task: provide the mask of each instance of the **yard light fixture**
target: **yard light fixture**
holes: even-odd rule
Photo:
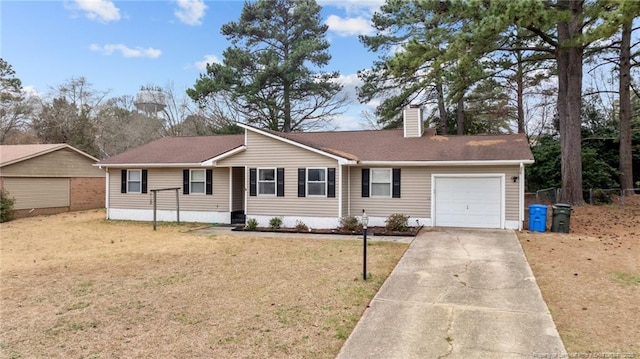
[[[366,268],[367,258],[367,233],[368,221],[369,219],[364,209],[363,208],[362,214],[363,212],[361,220],[363,228],[363,280],[366,281],[367,279],[367,272]]]

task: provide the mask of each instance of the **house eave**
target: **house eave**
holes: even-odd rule
[[[105,168],[177,168],[198,167],[202,166],[202,163],[198,162],[196,163],[132,163],[110,164],[102,164],[98,163],[92,165],[100,168],[104,167]]]
[[[202,162],[200,165],[206,167],[215,167],[217,161],[230,157],[245,150],[246,150],[246,144],[239,147],[233,149],[224,153],[207,160]]]
[[[431,166],[429,167],[438,166],[496,166],[511,165],[530,164],[534,163],[534,160],[526,159],[522,159],[518,160],[478,160],[456,161],[360,161],[357,165],[368,166]]]

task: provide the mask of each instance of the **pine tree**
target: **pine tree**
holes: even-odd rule
[[[329,44],[325,37],[328,27],[322,23],[320,15],[321,7],[313,0],[260,0],[245,3],[239,20],[223,25],[221,32],[233,44],[223,52],[223,64],[208,64],[206,74],[202,74],[193,87],[186,92],[195,101],[204,103],[208,97],[223,93],[231,94],[233,108],[243,115],[246,122],[272,130],[288,132],[320,127],[342,111],[346,98],[337,95],[343,86],[337,83],[338,73],[319,71],[330,61]]]

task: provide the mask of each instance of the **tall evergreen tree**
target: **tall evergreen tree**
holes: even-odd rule
[[[329,44],[325,37],[328,26],[322,24],[320,13],[321,7],[313,0],[259,0],[245,3],[239,20],[223,25],[221,31],[233,45],[223,52],[223,64],[208,64],[206,74],[202,74],[193,87],[186,92],[195,101],[203,103],[209,96],[225,92],[229,93],[236,104],[236,110],[243,114],[246,122],[277,131],[297,131],[321,126],[342,111],[346,98],[337,96],[342,87],[337,83],[338,73],[319,71],[330,61]]]
[[[629,15],[629,11],[633,11],[640,12],[640,6],[637,4],[630,4],[623,2],[619,6],[630,8],[621,12],[627,16],[622,16],[620,20],[621,34],[619,56],[619,70],[620,74],[619,83],[619,102],[620,142],[619,146],[620,160],[620,185],[622,190],[634,188],[633,175],[632,132],[631,120],[632,116],[631,91],[631,67],[632,49],[631,42],[633,27],[633,17]]]
[[[389,42],[391,37],[381,31],[411,21],[416,23],[409,28],[423,28],[430,31],[420,33],[422,37],[415,39],[410,36],[401,50],[388,61],[390,66],[395,62],[413,69],[427,66],[427,74],[435,73],[431,69],[441,70],[445,66],[453,84],[453,97],[459,101],[461,93],[487,74],[487,58],[507,52],[526,51],[530,60],[553,56],[557,66],[558,88],[557,106],[561,143],[562,183],[561,200],[575,204],[583,203],[582,186],[580,101],[582,93],[582,64],[585,48],[593,41],[611,36],[614,32],[602,23],[607,14],[616,10],[610,6],[610,0],[577,1],[571,0],[560,0],[545,2],[537,0],[504,0],[482,1],[448,0],[437,2],[417,0],[411,1],[389,0],[380,10],[385,15],[373,19],[379,32],[376,37],[363,39],[367,45]],[[436,15],[440,21],[436,28],[447,33],[445,43],[438,47],[438,51],[433,57],[426,57],[426,52],[414,44],[426,44],[434,31],[419,19],[433,19]],[[513,33],[522,31],[534,35],[525,43],[510,41]],[[416,85],[415,80],[408,85]]]
[[[15,72],[10,64],[0,57],[0,144],[5,144],[9,138],[9,136],[12,132],[20,130],[26,123],[28,117],[32,110],[32,108],[25,99],[22,86],[21,80],[15,76]]]

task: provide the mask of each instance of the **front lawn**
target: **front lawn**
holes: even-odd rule
[[[373,278],[365,283],[361,279],[361,242],[305,239],[196,235],[187,231],[194,226],[163,224],[154,232],[149,223],[106,221],[102,210],[16,220],[0,225],[1,295],[0,358],[58,357],[93,358],[129,357],[155,357],[334,358],[371,299],[407,248],[405,243],[371,242],[368,252],[368,266]]]

